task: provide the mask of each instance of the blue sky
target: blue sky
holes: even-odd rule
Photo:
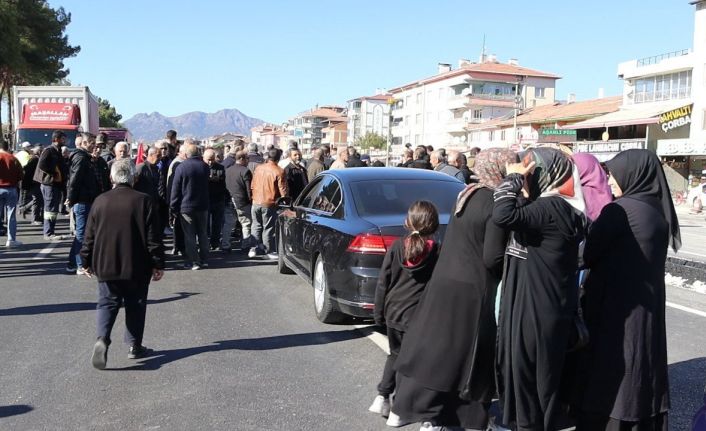
[[[88,85],[96,95],[108,99],[126,119],[137,113],[157,111],[170,116],[193,111],[213,112],[223,108],[236,108],[251,116],[278,123],[316,104],[342,104],[355,97],[373,94],[376,88],[390,88],[435,74],[438,61],[456,64],[461,57],[477,61],[485,34],[488,54],[496,54],[501,61],[516,57],[522,66],[558,74],[557,98],[565,99],[568,93],[576,93],[578,100],[594,98],[602,86],[606,95],[620,94],[621,86],[616,70],[619,62],[693,47],[693,8],[687,0],[598,0],[588,1],[546,0],[527,1],[417,0],[299,1],[270,0],[246,1],[208,0],[127,0],[121,1],[49,0],[53,7],[62,6],[73,15],[67,31],[71,43],[83,47],[78,56],[67,61],[72,84]]]

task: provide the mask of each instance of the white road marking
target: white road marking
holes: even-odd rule
[[[669,253],[673,256],[679,257],[679,254],[683,253],[686,254],[702,257],[706,258],[706,255],[687,251],[683,250],[679,250],[679,252],[677,253]]]
[[[389,343],[387,337],[384,335],[374,331],[373,331],[365,337],[369,339],[388,355],[389,355]],[[374,325],[354,325],[355,329],[360,329],[369,328]]]
[[[41,250],[33,259],[36,260],[42,259],[48,255],[53,251],[56,246],[57,245],[52,245]]]
[[[666,306],[673,308],[693,314],[703,317],[706,317],[706,312],[698,310],[678,304],[666,301]]]

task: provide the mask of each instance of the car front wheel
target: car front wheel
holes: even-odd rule
[[[283,238],[281,232],[280,232],[278,244],[278,263],[277,267],[280,274],[292,274],[294,273],[286,264],[284,260],[285,249],[284,247]]]
[[[322,256],[318,256],[314,267],[313,284],[315,313],[320,321],[324,323],[341,323],[344,319],[344,315],[337,310],[331,298],[328,287],[328,283],[323,261]]]

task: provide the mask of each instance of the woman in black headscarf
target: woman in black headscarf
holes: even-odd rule
[[[578,246],[583,237],[585,222],[585,207],[581,193],[578,171],[568,157],[560,151],[548,147],[529,150],[522,163],[507,166],[508,176],[494,194],[493,220],[500,226],[512,230],[510,241],[507,248],[498,326],[497,360],[498,386],[504,424],[518,430],[556,430],[563,410],[559,396],[562,372],[570,340],[572,324],[578,304],[577,272]],[[530,202],[526,204],[520,196],[524,185],[528,193]]]
[[[676,251],[681,245],[679,224],[661,163],[655,154],[646,150],[627,150],[606,163],[611,174],[609,181],[616,200],[605,207],[589,232],[584,253],[585,265],[592,270],[585,285],[584,315],[591,339],[582,359],[582,382],[577,391],[581,396],[578,405],[580,414],[578,430],[666,431],[669,401],[665,317],[665,264],[668,244]]]
[[[496,291],[501,275],[507,232],[492,221],[493,191],[503,180],[506,164],[518,161],[517,154],[507,149],[492,148],[484,151],[477,156],[474,169],[479,182],[468,185],[459,195],[445,234],[442,250],[436,266],[405,337],[396,365],[398,373],[398,384],[392,410],[406,422],[427,422],[434,426],[460,426],[467,429],[486,430],[488,423],[488,409],[496,394],[494,371],[494,353],[496,330],[494,315]]]

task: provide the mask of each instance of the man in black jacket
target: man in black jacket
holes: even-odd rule
[[[361,156],[355,148],[351,146],[352,147],[348,147],[348,151],[349,157],[346,163],[346,168],[359,167],[366,167],[367,165],[361,160]]]
[[[255,142],[248,145],[248,151],[247,155],[248,159],[248,163],[247,166],[250,171],[253,172],[257,166],[261,164],[265,161],[262,155],[258,150],[258,146]]]
[[[178,213],[184,237],[184,250],[185,258],[184,267],[197,270],[208,266],[207,260],[209,253],[209,240],[207,230],[207,221],[209,205],[208,185],[209,179],[209,168],[199,154],[199,147],[193,143],[185,144],[184,152],[186,159],[175,169],[171,191],[170,206],[174,213]]]
[[[236,163],[226,170],[226,186],[231,196],[242,231],[242,237],[241,248],[243,250],[252,245],[253,239],[251,235],[252,215],[252,192],[251,187],[252,177],[252,173],[248,168],[248,156],[244,151],[240,151],[235,155]],[[228,238],[228,247],[230,247],[230,238]]]
[[[62,130],[57,130],[52,133],[52,144],[43,150],[39,159],[38,165],[33,179],[40,184],[44,205],[44,240],[63,240],[63,236],[55,235],[55,226],[59,211],[61,196],[61,185],[64,179],[62,176],[61,167],[62,160],[61,149],[65,144],[66,136]]]
[[[227,193],[225,181],[225,169],[221,164],[216,161],[216,152],[212,149],[205,149],[203,159],[209,168],[208,188],[209,200],[207,231],[210,239],[210,248],[215,249],[219,248],[221,243],[221,236],[225,211],[225,202]]]
[[[97,326],[97,341],[94,346],[91,364],[99,370],[106,367],[108,346],[111,342],[110,335],[121,304],[124,304],[126,328],[125,339],[130,346],[127,358],[134,359],[146,356],[152,351],[142,346],[148,290],[150,279],[157,281],[163,277],[164,255],[154,203],[150,197],[134,190],[135,167],[128,158],[114,162],[111,168],[111,178],[116,187],[98,196],[93,203],[88,219],[81,255],[83,270],[90,277],[95,274],[98,280]]]
[[[24,167],[24,176],[22,182],[22,187],[26,192],[28,200],[21,209],[23,216],[29,212],[32,216],[32,225],[43,225],[43,214],[42,216],[43,201],[40,184],[33,180],[38,164],[41,147],[36,145],[30,152],[30,157],[27,163]]]
[[[158,190],[160,178],[160,174],[156,164],[161,151],[155,147],[150,147],[147,152],[147,156],[144,162],[138,165],[136,169],[137,176],[134,188],[136,190],[146,194],[153,198],[155,208],[159,213],[159,194]]]
[[[95,144],[92,137],[86,132],[76,136],[76,149],[70,157],[70,171],[67,192],[66,207],[71,209],[74,215],[75,235],[69,254],[66,268],[67,272],[82,275],[82,262],[79,253],[81,249],[88,216],[93,202],[100,192],[92,159],[92,154]]]

